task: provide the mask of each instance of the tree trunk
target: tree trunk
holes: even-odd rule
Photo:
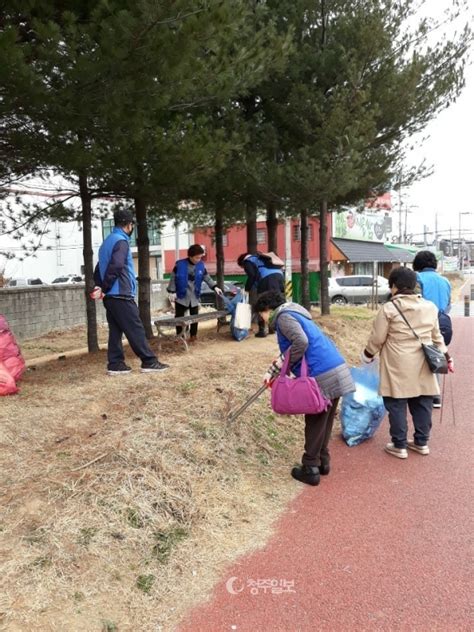
[[[79,185],[82,211],[83,252],[85,283],[86,316],[87,322],[87,336],[88,352],[95,352],[99,351],[97,328],[96,305],[95,300],[90,298],[90,294],[93,290],[95,285],[93,278],[94,269],[93,264],[92,231],[92,216],[91,195],[88,188],[87,175],[84,171],[79,174]]]
[[[320,241],[320,307],[322,315],[330,315],[330,310],[328,271],[328,263],[329,265],[327,243],[328,226],[327,224],[328,220],[327,201],[323,201],[320,205],[320,232],[319,230]]]
[[[218,208],[215,213],[215,228],[214,233],[216,253],[216,278],[218,286],[224,291],[224,284],[225,262],[224,247],[223,242],[224,232],[223,213],[222,209]],[[219,309],[224,309],[224,301],[219,297],[217,297],[217,304]]]
[[[145,329],[146,337],[149,339],[153,338],[153,332],[151,322],[150,278],[150,268],[149,245],[147,218],[147,206],[145,200],[138,194],[134,199],[137,224],[138,270],[138,297],[139,313]]]
[[[252,202],[247,202],[246,209],[246,218],[247,240],[247,252],[254,254],[257,252],[257,210],[256,205]]]
[[[267,213],[266,218],[267,231],[268,239],[268,250],[274,252],[278,255],[278,242],[277,235],[278,227],[277,208],[275,202],[268,202],[266,210]]]
[[[300,215],[301,221],[301,299],[301,303],[308,311],[311,308],[309,286],[309,268],[308,245],[308,214],[307,210],[303,210]]]

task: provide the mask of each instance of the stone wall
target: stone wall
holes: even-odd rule
[[[74,326],[86,324],[86,317],[84,287],[83,284],[63,286],[39,286],[23,288],[0,288],[0,313],[6,317],[15,335],[20,341],[25,339],[39,336],[55,330],[64,330]],[[152,313],[166,307],[166,291],[167,281],[156,281],[152,283],[151,300]],[[101,323],[106,321],[104,308],[101,301],[97,301],[97,322]]]

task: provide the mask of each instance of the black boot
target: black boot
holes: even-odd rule
[[[256,336],[254,337],[263,338],[267,336],[267,332],[266,334],[265,329],[259,328],[258,332],[254,335]]]
[[[319,469],[320,476],[321,475],[328,475],[330,472],[330,461],[321,459],[321,464],[318,469]]]
[[[291,472],[292,477],[299,481],[310,485],[315,486],[319,485],[320,481],[320,475],[318,467],[314,466],[301,465],[293,468]]]

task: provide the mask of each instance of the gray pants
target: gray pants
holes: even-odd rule
[[[406,448],[407,444],[407,433],[408,429],[407,418],[407,405],[412,417],[415,430],[414,435],[414,441],[416,445],[423,446],[427,444],[429,439],[432,422],[432,412],[433,396],[419,396],[412,398],[401,398],[383,397],[385,407],[389,413],[390,433],[393,444],[398,448]]]

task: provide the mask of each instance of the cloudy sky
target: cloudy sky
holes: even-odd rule
[[[422,136],[430,136],[410,157],[411,162],[418,163],[424,159],[433,166],[434,171],[433,175],[415,184],[406,191],[406,201],[412,212],[408,215],[408,233],[422,233],[424,223],[433,231],[435,227],[435,215],[438,214],[438,230],[443,232],[442,236],[448,236],[450,227],[453,232],[453,237],[457,237],[461,212],[461,225],[465,238],[474,239],[474,193],[471,189],[474,183],[474,45],[470,53],[470,64],[466,71],[466,85],[458,100],[429,124]],[[446,6],[451,3],[437,0],[428,0],[431,6]],[[469,12],[471,19],[474,14],[474,0],[469,0]],[[395,195],[393,202],[396,210],[398,201]],[[395,223],[398,229],[397,219]]]

